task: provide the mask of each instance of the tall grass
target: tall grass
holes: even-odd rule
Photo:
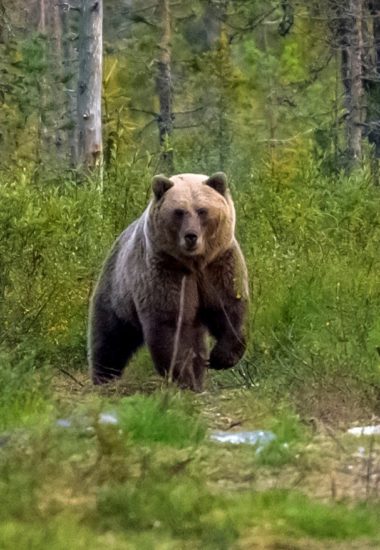
[[[137,395],[133,397],[121,400],[118,406],[118,414],[120,418],[120,424],[132,441],[143,443],[158,443],[181,447],[197,443],[203,440],[205,435],[205,427],[198,416],[194,414],[194,403],[190,402],[184,395],[165,393],[145,397]]]
[[[232,173],[230,179],[237,210],[238,234],[248,265],[251,289],[251,304],[248,328],[250,346],[241,366],[253,381],[268,385],[280,393],[287,392],[300,402],[306,398],[313,411],[321,415],[339,395],[348,404],[354,394],[358,407],[375,403],[379,392],[380,302],[379,256],[380,228],[379,189],[372,185],[370,175],[365,167],[349,176],[342,174],[326,177],[310,160],[289,171],[279,169],[274,173],[264,165],[253,171],[247,166],[245,177],[236,181]],[[69,366],[79,369],[86,367],[86,327],[89,296],[107,249],[117,234],[142,211],[149,197],[150,168],[140,167],[133,163],[112,169],[106,175],[102,196],[91,181],[78,185],[68,177],[63,181],[36,180],[25,172],[17,173],[3,182],[0,188],[0,298],[1,345],[6,353],[15,348],[35,353],[35,365]],[[324,405],[320,400],[322,393],[326,398]]]
[[[29,353],[6,352],[0,350],[0,433],[11,428],[25,426],[31,426],[36,422],[47,416],[50,410],[49,389],[49,376],[45,368],[40,367],[38,369],[33,351],[29,351]]]
[[[252,298],[249,330],[251,339],[251,348],[245,364],[256,376],[256,380],[269,379],[277,386],[298,394],[345,393],[352,391],[360,399],[376,401],[380,378],[378,349],[380,340],[379,323],[380,300],[379,257],[380,228],[379,189],[373,186],[365,169],[350,176],[340,175],[328,178],[320,174],[314,165],[307,164],[290,180],[270,177],[264,174],[253,174],[250,180],[240,183],[236,193],[239,215],[239,234],[246,256],[251,277]]]

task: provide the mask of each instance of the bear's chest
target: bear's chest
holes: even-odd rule
[[[200,306],[200,294],[197,279],[195,274],[179,270],[165,269],[160,264],[160,270],[153,265],[149,271],[140,274],[138,288],[134,294],[137,310],[141,312],[159,314],[165,318],[178,317],[180,310],[182,318],[186,322],[190,322],[195,319]]]

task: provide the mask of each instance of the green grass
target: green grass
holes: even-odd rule
[[[157,443],[179,447],[199,443],[205,437],[205,427],[198,415],[194,413],[194,404],[189,396],[176,392],[172,393],[163,391],[162,395],[146,396],[139,395],[121,400],[117,407],[120,424],[129,438],[133,441],[143,444],[150,444]]]
[[[31,426],[36,422],[43,422],[49,419],[50,404],[48,395],[49,389],[48,374],[46,369],[36,368],[36,361],[33,353],[23,355],[16,352],[9,353],[0,349],[0,431],[22,426]]]
[[[269,522],[272,526],[275,532],[288,536],[299,537],[306,536],[317,539],[346,540],[368,537],[374,537],[379,540],[380,531],[378,522],[379,506],[366,506],[362,505],[350,508],[342,504],[327,504],[315,502],[298,492],[273,490],[242,497],[241,509],[249,510],[254,524]]]
[[[257,455],[257,463],[264,466],[280,467],[286,464],[294,462],[300,450],[307,442],[310,437],[306,428],[300,421],[299,417],[294,414],[290,410],[282,409],[278,417],[273,419],[270,424],[271,431],[276,435],[276,439],[263,447]]]

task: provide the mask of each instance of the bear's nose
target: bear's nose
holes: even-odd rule
[[[194,247],[196,244],[198,237],[198,235],[192,232],[190,232],[185,235],[185,241],[187,246],[190,247]]]

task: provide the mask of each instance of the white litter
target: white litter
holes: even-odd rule
[[[242,444],[246,444],[263,446],[271,442],[276,439],[276,435],[269,431],[255,430],[257,431],[252,431],[234,432],[234,433],[223,431],[216,431],[210,434],[210,439],[214,441],[221,443]]]
[[[116,425],[119,423],[118,419],[114,413],[100,413],[98,419],[99,424],[103,424]]]
[[[373,426],[364,426],[354,427],[347,430],[347,434],[348,433],[355,436],[367,436],[380,435],[380,425],[377,425]]]

